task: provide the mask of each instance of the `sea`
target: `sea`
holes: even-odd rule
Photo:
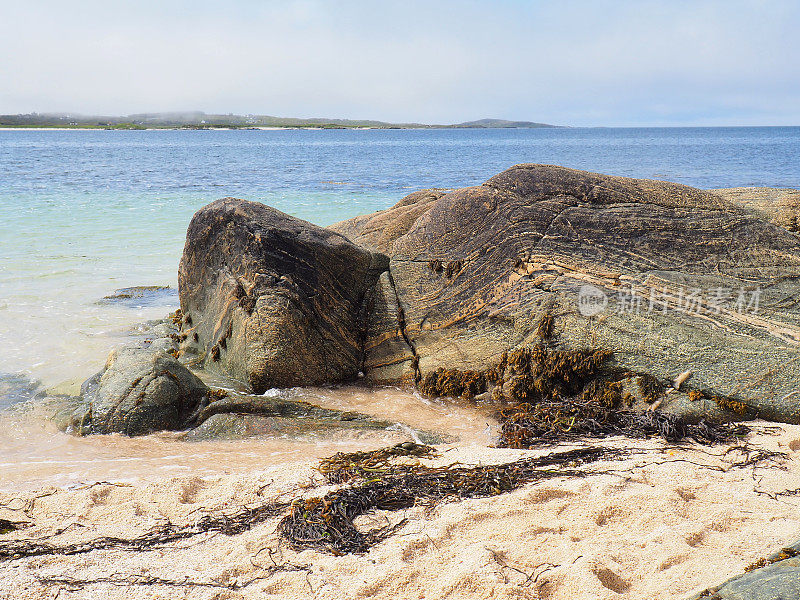
[[[0,412],[51,390],[69,392],[102,367],[109,350],[126,342],[138,323],[164,317],[178,306],[177,271],[187,226],[195,210],[220,197],[237,197],[266,203],[291,215],[322,225],[390,207],[414,189],[453,188],[479,184],[498,172],[518,163],[546,163],[616,175],[666,180],[702,188],[766,186],[800,189],[800,127],[712,128],[381,129],[203,130],[0,130]],[[182,451],[118,440],[114,444],[74,439],[46,429],[47,443],[27,429],[10,437],[0,430],[0,474],[15,485],[23,481],[65,481],[109,475],[93,457],[104,452],[125,462],[142,451],[148,470],[153,459],[164,467],[195,469],[207,459],[194,463],[175,459]],[[136,286],[165,286],[164,292],[121,303],[107,299],[117,290]],[[347,392],[328,401],[346,408],[368,402]],[[44,472],[24,468],[27,463],[48,465]],[[54,456],[74,456],[67,465]],[[11,464],[20,474],[8,479]],[[485,423],[475,422],[475,436]],[[49,449],[31,450],[43,442]],[[415,402],[405,396],[396,402]]]

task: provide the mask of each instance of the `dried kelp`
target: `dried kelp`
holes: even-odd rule
[[[12,521],[5,519],[0,518],[0,535],[12,532],[17,530],[28,525],[29,523]]]
[[[392,533],[404,522],[363,532],[356,527],[353,520],[372,510],[399,510],[423,503],[493,496],[514,490],[529,482],[558,477],[583,477],[589,473],[576,468],[595,461],[616,458],[624,454],[622,450],[597,447],[588,447],[536,457],[525,458],[510,463],[470,467],[447,466],[443,467],[416,466],[410,469],[400,464],[396,470],[389,468],[370,479],[368,470],[352,468],[353,461],[338,461],[348,478],[354,474],[364,479],[363,483],[333,491],[320,498],[299,500],[293,503],[290,514],[281,521],[279,528],[280,535],[296,549],[313,548],[327,550],[337,554],[352,552],[363,552]],[[333,480],[338,476],[327,475]]]
[[[435,448],[411,442],[404,442],[394,446],[371,451],[363,451],[348,453],[338,453],[333,456],[322,460],[318,469],[323,475],[328,483],[334,484],[347,482],[359,478],[367,478],[390,474],[397,474],[401,471],[409,470],[418,467],[418,464],[397,464],[392,462],[393,458],[404,457],[430,458],[437,455]]]
[[[639,412],[616,408],[594,398],[578,401],[560,399],[535,403],[522,403],[500,410],[500,418],[502,425],[499,446],[513,448],[526,448],[561,441],[589,437],[601,438],[620,435],[635,438],[643,438],[659,436],[672,443],[690,440],[703,444],[723,443],[733,441],[750,432],[746,426],[739,424],[715,423],[702,420],[697,423],[688,423],[674,415],[656,410]]]
[[[59,545],[32,539],[10,540],[0,542],[0,561],[45,555],[74,555],[98,550],[117,549],[139,551],[151,549],[206,533],[213,532],[231,536],[245,532],[254,526],[280,514],[286,510],[288,503],[270,503],[252,508],[243,508],[233,514],[205,515],[193,525],[182,526],[169,523],[157,526],[144,534],[134,538],[102,537],[87,541],[63,545]]]

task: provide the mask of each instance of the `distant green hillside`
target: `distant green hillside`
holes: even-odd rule
[[[482,120],[470,121],[454,125],[451,127],[460,128],[547,128],[558,127],[553,125],[542,123],[526,121],[512,121],[500,119],[480,119]]]
[[[310,127],[337,128],[523,128],[556,127],[551,125],[526,121],[510,121],[498,119],[485,119],[450,125],[411,123],[393,123],[371,120],[361,120],[318,118],[291,118],[262,115],[207,114],[203,112],[145,113],[133,114],[126,116],[92,116],[64,113],[0,115],[0,127],[49,128],[96,128],[119,129],[172,128],[203,129],[226,128],[286,127],[291,128]]]

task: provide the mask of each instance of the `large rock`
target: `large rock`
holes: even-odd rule
[[[783,421],[800,421],[800,310],[800,236],[714,194],[672,183],[621,178],[544,165],[518,165],[494,177],[483,185],[454,191],[411,194],[391,209],[333,225],[331,229],[366,247],[390,255],[390,265],[371,301],[363,367],[369,382],[411,382],[440,368],[485,370],[498,363],[504,350],[541,343],[544,332],[548,345],[556,349],[601,348],[614,351],[618,366],[669,381],[685,371],[693,372],[689,384],[709,398],[717,394],[744,401],[750,414]],[[699,398],[672,394],[685,411]],[[552,328],[541,326],[552,318]]]
[[[83,415],[76,419],[74,424],[81,433],[121,433],[131,436],[141,435],[162,430],[180,430],[189,427],[193,422],[191,418],[206,402],[209,389],[192,373],[170,355],[157,351],[138,348],[123,348],[112,352],[103,371],[86,382],[81,390],[84,403]]]
[[[386,256],[361,248],[335,232],[305,222],[258,203],[226,197],[197,211],[189,226],[186,243],[179,270],[179,287],[185,352],[197,352],[207,370],[222,372],[249,385],[258,394],[270,388],[314,384],[352,379],[363,369],[363,344],[367,324],[365,311],[381,273],[389,267]]]

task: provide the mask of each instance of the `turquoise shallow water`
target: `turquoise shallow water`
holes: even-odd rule
[[[518,162],[542,162],[621,175],[665,179],[705,188],[741,186],[800,187],[800,128],[696,128],[690,129],[400,130],[170,131],[0,131],[0,348],[0,373],[22,375],[52,385],[64,380],[85,378],[100,367],[108,350],[119,342],[134,323],[164,315],[175,306],[174,296],[149,306],[124,306],[96,302],[116,289],[136,285],[174,285],[187,222],[195,210],[218,197],[233,196],[262,201],[291,214],[322,225],[390,206],[414,188],[471,186]]]

